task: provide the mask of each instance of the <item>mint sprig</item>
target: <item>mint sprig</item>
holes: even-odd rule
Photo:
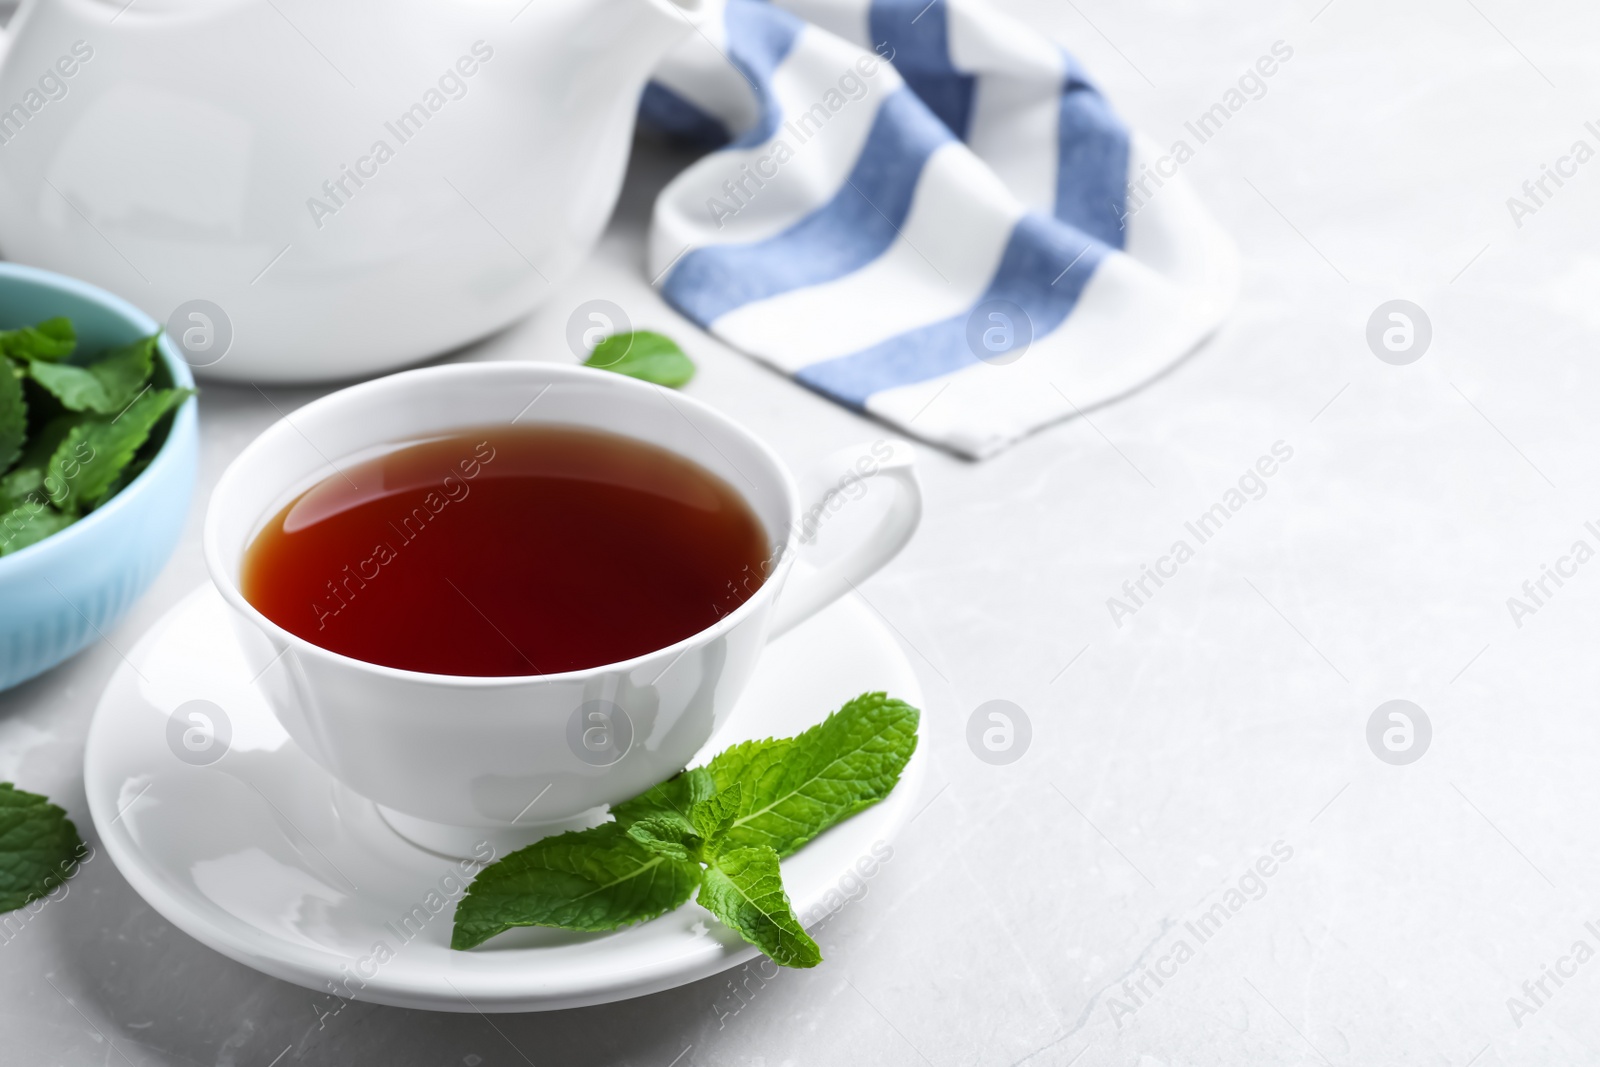
[[[849,702],[814,727],[792,738],[744,742],[612,809],[613,820],[596,828],[553,836],[511,854],[480,872],[456,908],[452,948],[470,949],[515,926],[546,926],[585,931],[610,930],[654,918],[684,904],[690,897],[782,966],[811,967],[822,961],[820,950],[801,926],[782,883],[779,861],[825,830],[888,796],[915,750],[919,710],[881,693],[867,693]]]
[[[87,849],[65,811],[42,796],[15,789],[10,783],[0,783],[0,913],[12,911],[48,894],[73,874]]]
[[[696,371],[695,365],[676,342],[662,334],[650,331],[636,331],[609,336],[599,343],[585,362],[585,366],[608,370],[671,388],[679,388],[691,380]]]

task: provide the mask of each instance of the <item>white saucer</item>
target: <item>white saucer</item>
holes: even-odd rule
[[[457,863],[409,844],[385,824],[372,804],[334,781],[291,742],[261,700],[233,640],[222,600],[208,584],[175,606],[145,635],[113,677],[97,708],[86,745],[85,782],[91,815],[109,856],[136,891],[169,921],[211,948],[260,971],[309,988],[388,1005],[448,1011],[529,1011],[592,1005],[648,994],[704,978],[758,955],[694,903],[646,924],[599,936],[546,929],[514,930],[469,953],[448,949],[453,903],[431,915],[427,904],[444,876],[459,876]],[[860,601],[848,597],[771,644],[732,719],[695,762],[743,739],[795,734],[862,691],[882,690],[921,708],[923,695],[911,666],[879,619]],[[913,813],[927,759],[919,749],[890,798],[824,834],[783,863],[783,878],[798,915],[813,921],[850,886],[858,859],[871,865]],[[179,705],[201,698],[224,708],[233,733],[226,754],[210,766],[191,766],[169,748],[169,716]],[[401,928],[407,913],[428,917]]]

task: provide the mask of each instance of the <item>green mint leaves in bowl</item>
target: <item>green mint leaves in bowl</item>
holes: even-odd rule
[[[145,447],[161,417],[178,407],[193,390],[154,386],[158,334],[94,354],[79,353],[72,321],[61,316],[16,329],[0,331],[0,556],[19,551],[67,527],[111,498],[143,469],[155,449]]]
[[[918,709],[880,693],[867,693],[849,702],[821,723],[794,737],[744,742],[612,809],[613,820],[591,829],[552,836],[512,853],[481,871],[456,909],[451,948],[468,950],[515,926],[546,926],[578,931],[607,931],[655,918],[684,904],[691,898],[782,967],[812,967],[822,961],[820,950],[798,921],[783,886],[779,861],[834,825],[887,797],[917,747]]]

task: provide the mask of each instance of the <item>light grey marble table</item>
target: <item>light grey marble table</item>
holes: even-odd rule
[[[1600,118],[1600,9],[1574,2],[1307,0],[1200,4],[1179,0],[1009,0],[1006,6],[1072,47],[1135,125],[1168,144],[1280,39],[1294,56],[1184,168],[1242,247],[1243,301],[1214,342],[1135,398],[1043,433],[982,466],[923,451],[928,518],[911,548],[863,592],[899,632],[928,689],[929,803],[866,893],[820,930],[826,965],[780,976],[737,1001],[725,977],[614,1006],[523,1016],[440,1015],[356,1005],[319,1025],[311,994],[223,959],[165,923],[102,858],[0,951],[0,1063],[36,1065],[547,1064],[982,1064],[1557,1066],[1600,1062],[1600,963],[1571,956],[1576,942],[1600,946],[1600,728],[1596,643],[1600,563],[1581,566],[1517,619],[1507,604],[1600,520],[1600,251],[1600,162],[1588,163],[1517,220],[1506,203],[1581,139],[1600,147],[1585,121]],[[566,359],[564,320],[581,301],[604,296],[686,340],[702,370],[689,392],[762,430],[796,464],[879,429],[695,333],[641,279],[649,201],[683,159],[641,145],[616,219],[597,254],[542,313],[464,358]],[[87,828],[81,773],[84,730],[119,654],[103,644],[0,699],[0,777],[59,798]],[[205,388],[201,483],[183,546],[152,590],[108,639],[124,647],[203,577],[197,534],[209,486],[246,441],[314,390]],[[1432,347],[1406,367],[1379,361],[1364,339],[1369,315],[1396,297],[1417,302],[1432,321]],[[966,744],[968,716],[993,699],[1014,701],[1032,721],[1032,747],[1008,766],[981,763]],[[1412,700],[1431,722],[1431,744],[1407,766],[1380,761],[1368,743],[1368,719],[1390,699]],[[1186,529],[1280,441],[1293,456],[1203,545]],[[1128,615],[1106,605],[1183,538],[1196,551]]]

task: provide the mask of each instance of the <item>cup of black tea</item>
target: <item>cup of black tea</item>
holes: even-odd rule
[[[373,801],[394,830],[433,851],[466,855],[483,840],[508,849],[583,821],[599,806],[627,799],[682,769],[728,717],[767,642],[829,604],[892,558],[911,537],[922,508],[909,445],[886,439],[839,453],[824,465],[815,497],[803,503],[794,478],[766,444],[715,410],[679,393],[603,371],[526,362],[429,367],[358,385],[317,400],[268,428],[224,472],[207,510],[203,544],[209,574],[228,605],[256,687],[293,740],[334,777]],[[793,571],[797,552],[828,518],[880,478],[894,490],[855,544],[823,565]]]

